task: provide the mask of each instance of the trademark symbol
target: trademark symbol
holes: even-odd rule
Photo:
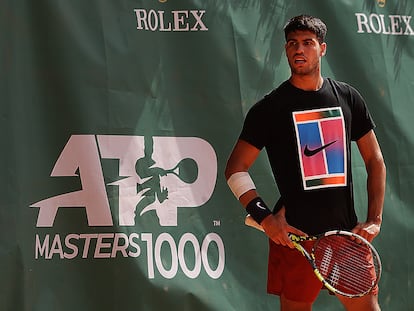
[[[213,226],[217,227],[221,225],[221,224],[220,220],[213,220]]]

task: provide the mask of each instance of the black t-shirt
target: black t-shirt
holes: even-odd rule
[[[351,156],[350,145],[352,140],[358,140],[375,126],[362,97],[355,89],[345,83],[326,78],[320,90],[316,91],[302,91],[286,81],[252,107],[247,114],[242,131],[239,138],[260,149],[265,148],[283,203],[286,208],[286,216],[288,223],[310,234],[317,234],[328,230],[339,229],[351,230],[358,221],[354,209],[351,167]]]

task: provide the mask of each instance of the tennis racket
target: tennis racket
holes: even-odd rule
[[[322,282],[325,287],[333,293],[352,298],[367,295],[377,284],[381,275],[381,263],[379,255],[375,248],[364,238],[352,232],[337,230],[333,230],[317,236],[309,236],[305,237],[288,234],[295,247],[310,263],[317,278]],[[262,227],[249,215],[245,218],[245,224],[259,230],[264,231]],[[301,243],[305,241],[313,241],[314,243],[310,254]]]
[[[165,171],[166,174],[173,174],[179,178],[181,180],[186,183],[193,183],[197,180],[198,174],[198,166],[195,160],[190,158],[184,158],[173,168]]]

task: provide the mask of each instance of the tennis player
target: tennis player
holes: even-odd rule
[[[225,174],[229,187],[247,211],[263,228],[269,239],[268,280],[267,291],[271,294],[279,295],[281,311],[310,311],[322,287],[306,260],[294,247],[288,236],[288,231],[297,235],[316,235],[329,230],[340,229],[354,232],[371,241],[379,234],[382,220],[386,173],[383,157],[374,130],[375,125],[363,98],[357,90],[348,84],[324,77],[321,73],[321,60],[327,49],[325,38],[328,28],[319,18],[303,15],[290,19],[284,29],[286,42],[285,51],[291,71],[290,78],[254,105],[248,112],[240,135],[228,160]],[[260,196],[248,170],[265,147],[280,196],[272,212]],[[368,204],[366,219],[359,223],[354,209],[351,164],[351,141],[355,141],[366,167]],[[347,311],[380,311],[378,302],[378,287],[367,295],[359,298],[338,297]]]

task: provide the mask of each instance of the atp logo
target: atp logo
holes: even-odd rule
[[[135,226],[136,217],[145,217],[144,214],[153,212],[158,218],[160,226],[178,226],[177,212],[178,208],[193,207],[199,207],[206,203],[212,195],[216,183],[217,173],[217,158],[213,147],[203,139],[194,137],[160,137],[108,135],[72,135],[63,149],[52,170],[50,177],[65,177],[78,176],[82,186],[79,190],[50,197],[29,205],[39,209],[36,227],[53,227],[59,208],[85,208],[89,226],[113,226],[114,222],[112,216],[106,187],[117,186],[119,195],[118,200],[118,215],[117,219],[120,226]],[[119,177],[117,181],[105,184],[104,173],[102,167],[102,160],[117,160],[119,164]]]

